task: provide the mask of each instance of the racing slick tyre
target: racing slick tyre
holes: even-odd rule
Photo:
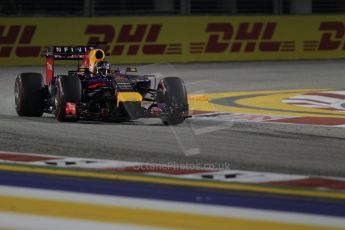
[[[188,112],[188,108],[187,93],[183,80],[177,77],[167,77],[160,80],[157,87],[157,96],[156,100],[158,103],[162,103],[166,105],[170,108],[174,108],[169,114],[161,117],[162,122],[167,125],[177,125],[184,122],[185,116]]]
[[[77,114],[69,115],[66,114],[66,107],[67,103],[72,103],[76,104],[81,101],[82,95],[82,86],[80,81],[78,77],[74,76],[61,76],[57,79],[56,86],[56,90],[54,98],[55,112],[55,116],[58,121],[77,121],[78,117],[77,118]],[[76,113],[76,111],[73,112]]]
[[[19,116],[40,117],[43,115],[43,100],[44,102],[43,95],[44,83],[42,75],[38,73],[22,73],[16,78],[14,91],[15,95],[15,107],[16,111]]]

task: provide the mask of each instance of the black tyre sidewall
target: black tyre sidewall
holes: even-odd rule
[[[162,79],[161,79],[158,85],[157,90],[157,98],[156,98],[158,103],[177,104],[188,105],[187,94],[187,93],[183,80],[177,77],[167,77]],[[181,113],[171,113],[171,114],[163,116],[161,119],[164,124],[169,125],[176,125],[182,123],[185,119],[182,115]]]
[[[81,101],[81,96],[82,88],[80,80],[77,77],[73,76],[61,76],[57,78],[56,87],[56,91],[55,95],[57,102],[55,113],[55,116],[58,121],[75,121],[78,119],[76,118],[66,118],[65,112],[66,108],[66,103],[68,102],[77,103]]]
[[[65,113],[66,103],[64,99],[63,92],[62,94],[62,89],[60,85],[60,80],[59,82],[58,80],[56,89],[54,102],[57,101],[55,111],[55,116],[58,121],[64,121],[65,119]]]
[[[43,115],[43,103],[44,99],[43,96],[43,92],[44,84],[42,75],[38,73],[22,73],[16,78],[15,85],[15,94],[19,94],[15,96],[15,107],[16,111],[19,116],[24,116],[39,117]]]

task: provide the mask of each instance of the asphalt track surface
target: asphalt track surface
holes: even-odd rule
[[[37,72],[44,73],[44,66],[39,67],[0,67],[0,150],[5,151],[38,153],[80,157],[160,163],[175,165],[179,164],[184,167],[186,163],[196,166],[212,166],[226,168],[314,175],[338,176],[345,177],[345,129],[341,128],[303,125],[248,123],[236,122],[226,128],[198,135],[194,134],[196,129],[214,125],[209,121],[198,121],[194,119],[190,119],[182,125],[173,128],[162,125],[158,119],[145,119],[129,122],[111,122],[83,121],[76,123],[58,123],[52,115],[45,115],[41,118],[18,117],[14,109],[14,95],[13,91],[15,78],[20,72]],[[185,79],[189,93],[273,90],[308,89],[318,89],[323,88],[340,90],[345,88],[345,61],[332,61],[251,62],[245,63],[206,63],[163,65],[148,65],[139,68],[140,72],[157,74],[161,77],[166,76],[177,75]],[[58,67],[55,73],[64,73],[70,68]],[[191,154],[190,150],[200,149],[200,154]]]

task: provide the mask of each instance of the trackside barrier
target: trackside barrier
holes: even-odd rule
[[[0,18],[0,65],[36,65],[44,63],[43,57],[47,46],[54,45],[85,45],[91,42],[104,42],[108,44],[106,52],[110,55],[108,60],[112,63],[124,64],[142,63],[181,62],[227,61],[274,60],[303,59],[337,59],[345,57],[345,18],[341,16],[270,16],[248,17],[240,16],[184,17],[112,17],[90,18]]]

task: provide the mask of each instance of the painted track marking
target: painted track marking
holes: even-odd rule
[[[322,89],[302,89],[300,90],[287,90],[265,91],[243,92],[232,92],[192,95],[188,98],[192,109],[196,111],[202,111],[197,113],[196,117],[213,117],[210,115],[214,114],[213,118],[222,118],[217,114],[221,113],[229,115],[227,121],[230,121],[233,116],[242,117],[244,121],[253,122],[253,120],[245,118],[250,114],[258,116],[265,116],[269,117],[258,122],[269,122],[295,124],[306,124],[319,125],[340,126],[345,124],[345,109],[341,110],[341,105],[344,101],[345,96],[343,91],[333,91]],[[310,100],[310,96],[314,101],[314,105],[300,106],[289,102],[298,100],[304,97]],[[337,106],[337,109],[330,109],[326,110],[325,106],[321,107],[320,102],[329,105]],[[277,116],[283,116],[278,119]],[[240,119],[234,119],[236,121]]]

